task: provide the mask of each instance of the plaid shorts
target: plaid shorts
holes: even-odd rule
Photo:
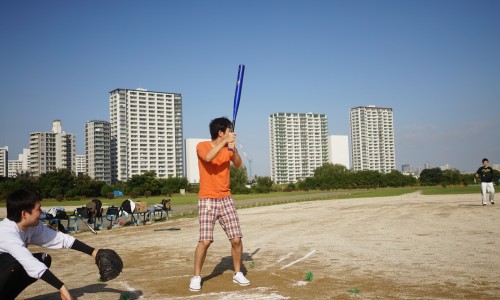
[[[243,237],[240,226],[238,217],[232,196],[228,196],[228,197],[217,199],[210,198],[198,199],[199,230],[199,241],[206,240],[213,241],[214,239],[213,235],[215,223],[217,219],[230,240],[237,237]]]

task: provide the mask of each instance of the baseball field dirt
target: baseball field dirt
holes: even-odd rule
[[[72,250],[47,250],[54,257],[51,270],[64,281],[75,299],[496,299],[500,299],[500,204],[481,206],[480,194],[427,196],[412,192],[403,196],[302,202],[240,209],[239,214],[243,232],[244,253],[243,270],[251,282],[251,286],[241,287],[232,282],[232,264],[230,256],[230,245],[221,228],[216,226],[214,243],[209,249],[202,274],[202,292],[191,292],[187,289],[193,272],[193,257],[198,235],[197,218],[187,218],[100,231],[95,235],[86,231],[74,235],[91,246],[115,249],[124,259],[124,271],[117,279],[104,283],[98,281],[98,270],[91,257]],[[59,299],[59,293],[47,283],[39,280],[20,295],[20,299]],[[38,247],[30,247],[32,252],[43,251]]]

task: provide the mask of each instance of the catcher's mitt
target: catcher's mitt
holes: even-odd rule
[[[121,273],[123,268],[123,264],[122,260],[118,254],[114,251],[110,249],[99,249],[95,257],[96,263],[98,267],[101,281],[105,282],[113,279],[117,277]]]

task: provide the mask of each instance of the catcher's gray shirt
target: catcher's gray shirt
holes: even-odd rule
[[[0,224],[0,253],[9,253],[23,266],[29,276],[33,278],[39,279],[47,269],[46,265],[35,258],[27,248],[29,244],[32,244],[51,249],[71,248],[75,240],[72,236],[51,229],[39,222],[37,226],[28,228],[25,232],[21,231],[15,222],[5,218]]]

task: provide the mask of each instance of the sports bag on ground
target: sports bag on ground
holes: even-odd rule
[[[116,206],[112,205],[113,206],[109,206],[106,211],[106,218],[108,221],[112,221],[114,217],[115,219],[118,218],[120,210],[120,208]]]
[[[55,217],[55,218],[63,220],[67,220],[68,218],[68,216],[65,210],[57,210]]]
[[[87,203],[86,207],[89,209],[89,218],[97,217],[101,217],[102,215],[102,204],[101,200],[97,199],[93,199],[91,202]]]
[[[82,218],[88,218],[89,216],[89,211],[87,207],[85,206],[83,206],[79,208],[76,208],[75,213],[75,215],[77,215],[81,217]]]
[[[129,213],[129,214],[133,212],[132,203],[133,203],[132,200],[128,199],[124,201],[123,201],[120,207],[124,212]],[[134,208],[135,208],[135,203],[133,204]]]

